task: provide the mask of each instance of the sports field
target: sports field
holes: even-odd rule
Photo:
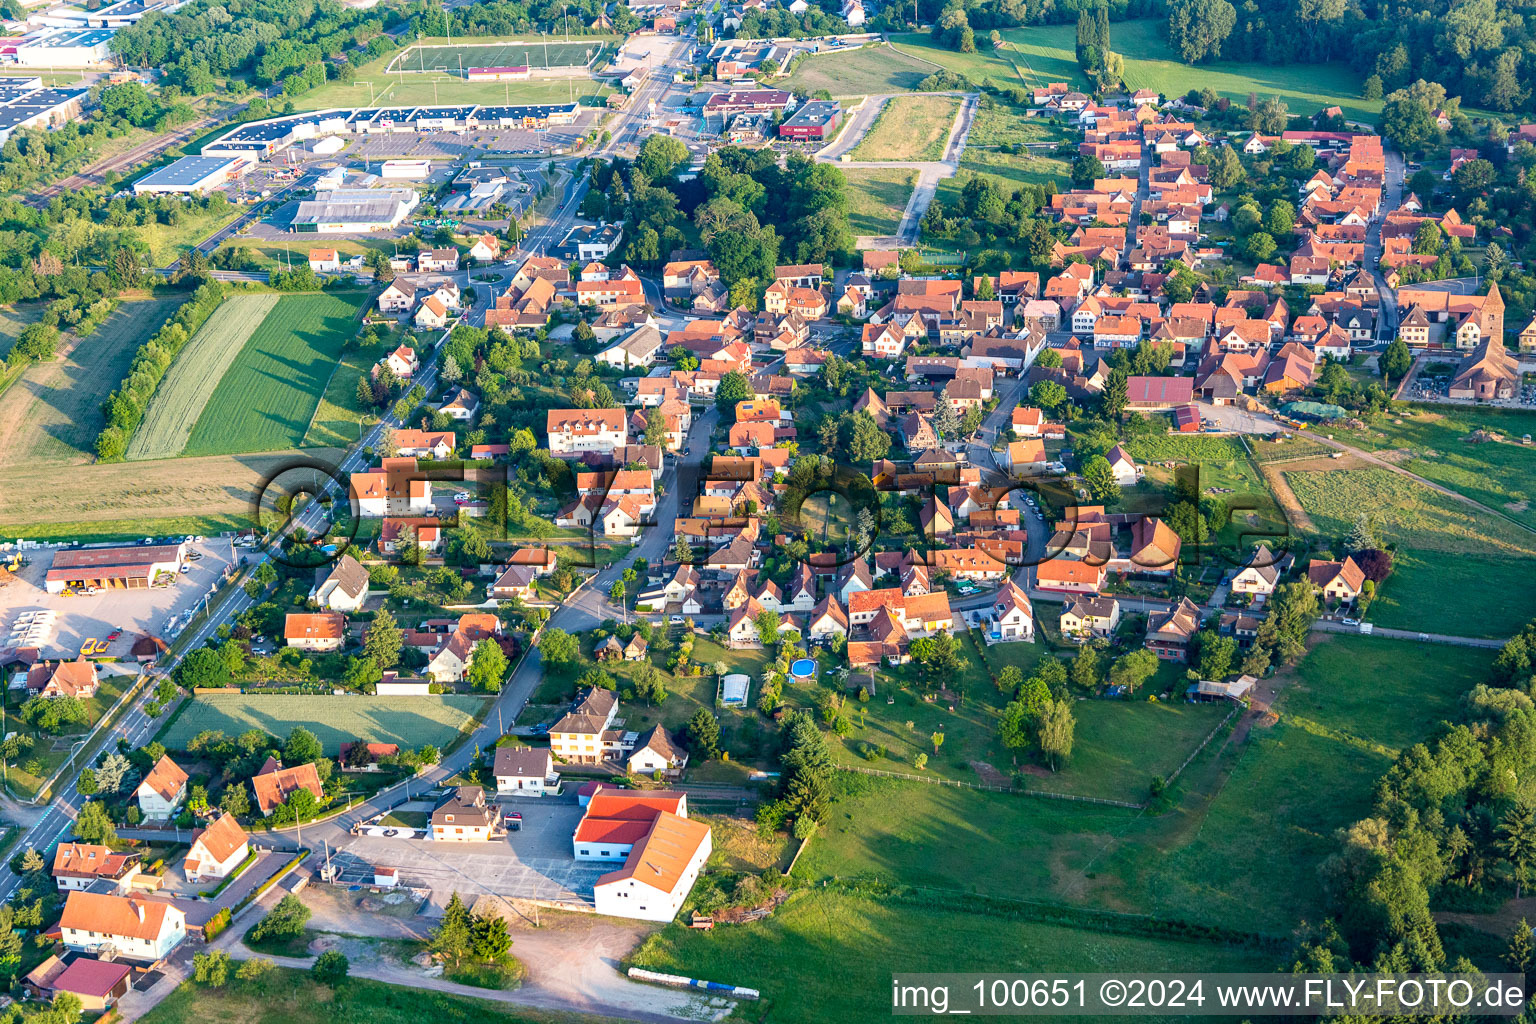
[[[487,43],[412,46],[396,57],[386,70],[391,73],[443,71],[456,74],[471,67],[510,67],[525,66],[531,69],[571,67],[584,67],[595,59],[606,42],[600,38],[570,40],[530,39]]]
[[[179,304],[179,298],[122,301],[97,330],[72,345],[69,334],[60,339],[60,350],[69,353],[26,368],[0,403],[0,465],[12,469],[85,463],[92,458],[95,435],[106,425],[101,405],[126,372],[140,343],[160,329]]]
[[[250,336],[207,401],[182,452],[191,456],[279,450],[300,447],[319,402],[337,366],[344,344],[357,333],[359,313],[367,298],[360,293],[346,296],[309,294],[283,296]]]
[[[127,448],[128,461],[176,457],[182,452],[200,415],[224,375],[256,328],[279,302],[276,294],[241,294],[227,298],[183,348],[153,396],[143,420]]]
[[[283,738],[297,725],[316,733],[327,755],[336,755],[342,743],[360,739],[414,748],[430,743],[440,748],[450,743],[487,703],[487,697],[464,695],[444,695],[425,697],[310,696],[300,695],[208,694],[197,698],[177,715],[161,740],[168,748],[180,750],[198,733],[212,729],[233,737],[254,727]]]

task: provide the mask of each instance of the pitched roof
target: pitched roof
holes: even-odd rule
[[[211,861],[222,863],[248,843],[249,836],[239,824],[234,815],[226,813],[221,815],[207,827],[194,833],[192,848],[186,857],[189,868],[200,862],[201,858],[194,860],[200,846]]]
[[[341,639],[345,636],[346,620],[342,614],[334,612],[320,613],[288,613],[285,619],[284,634],[285,640],[320,640]]]
[[[258,804],[263,813],[267,813],[284,803],[291,794],[301,788],[310,790],[318,801],[323,799],[323,789],[315,765],[306,763],[289,768],[281,768],[277,762],[269,758],[262,771],[251,780]]]
[[[147,788],[168,802],[172,801],[182,789],[188,780],[188,774],[166,755],[162,755],[140,785],[139,790]]]
[[[166,902],[76,890],[70,892],[60,920],[61,929],[93,932],[108,936],[118,936],[153,941],[159,936],[169,915],[182,915],[182,911]]]
[[[543,779],[548,776],[552,767],[552,756],[549,748],[538,748],[507,746],[496,749],[492,774],[496,777],[529,778]]]
[[[700,847],[710,838],[710,829],[706,824],[681,817],[667,811],[661,811],[654,818],[643,837],[635,843],[623,867],[600,877],[596,884],[605,884],[632,879],[664,892],[672,893]]]
[[[66,842],[59,845],[55,852],[52,871],[55,876],[63,875],[118,878],[126,866],[138,860],[138,854],[115,853],[107,846]]]
[[[52,992],[63,992],[103,999],[124,982],[133,969],[130,965],[122,962],[108,962],[89,957],[80,957],[73,961],[48,984]]]

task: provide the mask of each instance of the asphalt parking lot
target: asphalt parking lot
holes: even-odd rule
[[[342,849],[370,864],[399,868],[403,885],[432,889],[431,904],[440,912],[456,890],[468,900],[485,893],[504,897],[590,903],[595,879],[619,866],[618,862],[578,863],[572,853],[572,835],[583,812],[576,804],[550,799],[526,799],[499,805],[523,813],[523,830],[510,832],[506,839],[490,843],[452,843],[364,836],[354,837]]]
[[[32,562],[18,571],[18,580],[0,588],[0,648],[6,646],[4,637],[19,615],[28,611],[50,609],[57,613],[53,633],[43,644],[41,654],[46,658],[76,657],[84,640],[91,638],[104,640],[114,628],[122,631],[120,638],[109,645],[106,656],[127,657],[136,638],[145,634],[167,637],[167,620],[184,615],[208,595],[238,558],[229,538],[210,538],[189,548],[204,557],[190,562],[190,570],[169,587],[134,590],[107,590],[94,595],[77,594],[69,596],[48,594],[42,585],[55,553],[55,548],[29,548],[23,552]]]

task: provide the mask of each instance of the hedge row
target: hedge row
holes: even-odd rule
[[[108,423],[95,440],[97,455],[103,461],[121,461],[134,431],[140,424],[151,398],[179,352],[224,300],[228,286],[216,281],[208,281],[198,287],[191,296],[158,332],[140,345],[127,375],[102,406]]]

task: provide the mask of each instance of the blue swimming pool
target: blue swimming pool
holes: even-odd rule
[[[811,659],[798,659],[791,664],[790,669],[791,674],[798,678],[810,678],[815,676],[817,667],[815,661]]]

